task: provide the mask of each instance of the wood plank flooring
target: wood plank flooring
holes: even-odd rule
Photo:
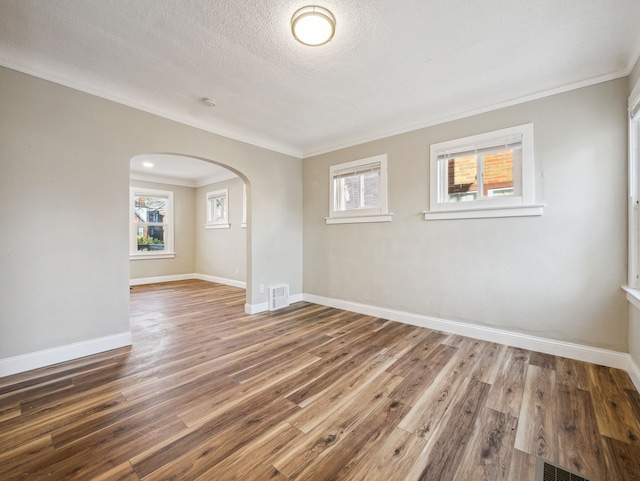
[[[625,372],[302,302],[276,312],[250,316],[244,313],[244,290],[202,281],[187,281],[134,287],[130,294],[134,346],[0,379],[0,480],[207,480],[224,481],[361,480],[365,481],[533,480],[537,455],[598,481],[640,480],[640,396]]]

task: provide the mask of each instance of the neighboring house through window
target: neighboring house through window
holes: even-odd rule
[[[388,212],[387,195],[387,155],[377,156],[350,162],[330,166],[330,215],[326,219],[326,224],[369,222],[386,222],[391,221],[393,215]]]
[[[542,215],[543,206],[534,204],[534,179],[533,124],[523,125],[431,145],[430,154],[430,210],[425,213],[425,220],[464,218],[522,216]]]
[[[130,191],[131,230],[130,249],[130,258],[137,259],[167,257],[174,257],[173,238],[173,193],[168,191],[153,190],[133,187]]]

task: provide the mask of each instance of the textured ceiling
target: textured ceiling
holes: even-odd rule
[[[0,64],[224,135],[297,156],[305,156],[482,111],[578,86],[627,75],[638,56],[640,44],[640,0],[486,0],[482,1],[420,0],[324,0],[318,3],[330,9],[337,18],[336,36],[323,47],[306,47],[293,40],[289,24],[293,12],[308,3],[300,0],[0,0]],[[214,98],[218,106],[208,109],[199,101],[204,97]]]

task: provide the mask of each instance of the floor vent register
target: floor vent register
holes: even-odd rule
[[[548,461],[538,458],[536,466],[536,476],[535,481],[595,481],[595,480],[586,478],[580,475],[553,464]]]

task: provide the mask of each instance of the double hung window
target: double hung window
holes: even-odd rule
[[[135,258],[174,257],[173,245],[173,193],[169,191],[162,191],[139,188],[132,188],[130,196],[131,223],[130,256]]]
[[[206,194],[207,204],[207,221],[205,227],[208,228],[229,228],[230,226],[228,218],[228,189],[222,189],[217,191],[209,192]]]

